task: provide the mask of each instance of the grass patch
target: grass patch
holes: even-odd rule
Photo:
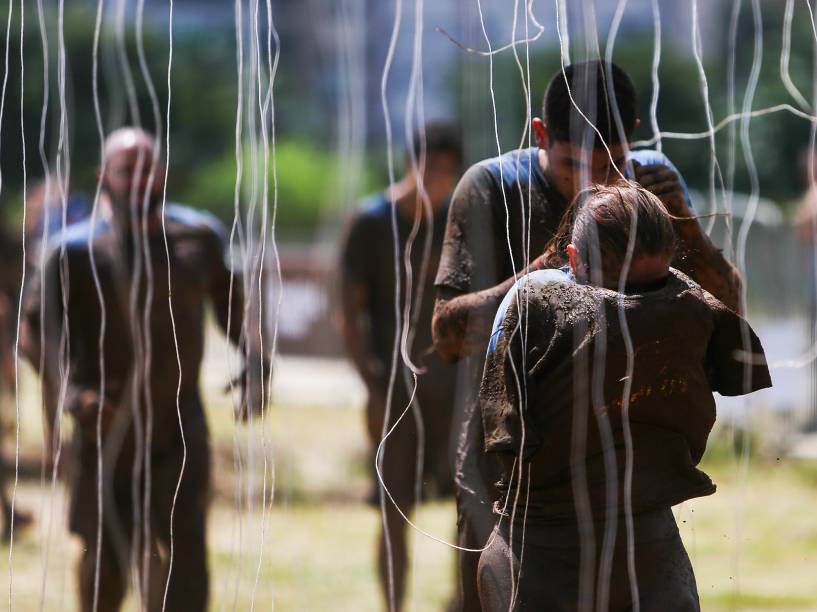
[[[383,610],[373,562],[380,518],[377,510],[364,502],[370,486],[362,407],[299,406],[273,405],[267,422],[235,426],[229,399],[220,391],[228,377],[221,360],[210,359],[202,380],[214,450],[215,494],[210,515],[211,610],[246,610],[254,600],[257,609],[305,610],[362,611]],[[753,437],[748,463],[742,464],[724,430],[716,435],[702,465],[719,486],[716,495],[683,503],[674,510],[694,567],[703,610],[817,610],[814,570],[817,565],[817,466],[763,453],[762,438]],[[36,524],[18,535],[13,555],[13,608],[24,611],[40,609],[41,586],[46,573],[43,610],[76,610],[73,569],[79,545],[65,530],[65,502],[61,485],[54,496],[35,479],[21,481],[18,505],[35,514]],[[453,553],[449,548],[418,535],[414,588],[408,587],[415,610],[443,610],[453,587]],[[38,457],[41,433],[34,380],[25,378],[22,443],[24,455]],[[421,526],[442,539],[453,540],[455,520],[453,502],[435,502],[422,507],[416,518]],[[264,481],[264,450],[267,454],[266,490],[275,485],[273,510],[263,513],[260,502]],[[237,486],[254,501],[250,510],[239,514],[234,501]],[[0,588],[8,587],[8,554],[0,550]],[[236,448],[242,461],[242,474],[235,470]],[[125,609],[136,610],[133,600]]]

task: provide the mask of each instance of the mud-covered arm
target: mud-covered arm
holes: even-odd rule
[[[516,281],[512,276],[496,286],[476,292],[465,293],[449,287],[438,287],[432,322],[433,344],[442,357],[449,361],[455,361],[466,356],[485,349],[491,334],[491,326],[499,304]],[[527,271],[541,269],[541,258],[532,263]]]
[[[740,312],[740,300],[742,288],[742,280],[735,266],[726,259],[721,250],[716,247],[706,234],[690,206],[686,191],[679,174],[673,167],[663,164],[635,165],[636,180],[644,187],[660,199],[674,218],[673,223],[680,245],[673,265],[686,274],[735,312]]]
[[[246,341],[243,334],[244,312],[245,305],[242,274],[233,265],[230,254],[223,236],[219,234],[214,234],[211,254],[210,297],[217,323],[235,346],[243,348]]]
[[[213,248],[211,252],[210,287],[210,297],[217,323],[244,357],[243,371],[230,383],[230,387],[237,386],[241,391],[241,401],[237,408],[237,418],[244,420],[262,415],[269,393],[268,385],[271,373],[271,348],[264,334],[263,327],[259,327],[260,313],[258,301],[260,297],[257,290],[252,293],[253,303],[246,307],[242,274],[235,269],[222,234],[216,233],[213,238]]]
[[[58,407],[60,383],[59,358],[64,336],[63,322],[64,318],[62,288],[59,270],[61,265],[59,251],[54,251],[47,259],[42,269],[27,281],[23,295],[20,327],[20,350],[22,355],[41,377],[43,394],[42,405],[46,427],[46,446],[49,451],[46,455],[50,460],[53,441],[54,422]],[[66,407],[70,411],[72,390],[69,385]],[[66,357],[71,353],[68,349]]]
[[[517,285],[518,289],[512,289],[501,303],[493,323],[480,390],[479,400],[485,434],[485,447],[487,451],[519,452],[519,444],[525,443],[524,456],[528,457],[540,445],[541,440],[535,420],[529,412],[529,404],[535,408],[537,398],[527,396],[535,387],[531,377],[535,365],[532,361],[532,347],[546,346],[553,333],[552,314],[549,309],[542,308],[543,303],[527,292],[530,288]]]
[[[59,272],[61,264],[59,251],[54,251],[48,257],[42,269],[27,281],[24,291],[21,314],[20,351],[37,373],[44,378],[54,377],[63,333],[63,300]]]
[[[374,349],[371,324],[371,291],[373,279],[370,268],[371,260],[367,253],[367,241],[372,239],[371,228],[364,217],[358,217],[351,224],[342,242],[340,254],[340,323],[341,333],[348,356],[364,382],[371,388],[381,382],[387,373],[387,366],[377,355]]]
[[[735,266],[724,257],[722,250],[714,245],[704,231],[697,219],[674,220],[675,231],[680,241],[680,248],[674,263],[677,268],[689,276],[736,313],[741,313],[742,279]]]
[[[455,361],[468,355],[485,350],[497,307],[514,282],[514,277],[500,279],[495,249],[508,249],[506,244],[494,244],[494,209],[504,196],[495,176],[478,164],[467,171],[458,184],[451,199],[440,262],[435,282],[437,291],[432,323],[432,330],[434,345],[439,354],[448,361]],[[537,258],[522,274],[542,267],[542,258]]]
[[[341,331],[348,357],[361,377],[368,386],[375,384],[386,375],[386,365],[377,357],[372,349],[371,327],[367,316],[369,301],[369,292],[367,287],[344,278],[341,283]]]
[[[493,328],[489,325],[489,334],[492,340],[486,355],[485,365],[479,393],[479,404],[484,426],[486,450],[510,450],[513,446],[513,441],[518,434],[518,422],[517,413],[519,409],[521,388],[517,374],[519,365],[523,362],[521,352],[521,335],[517,327],[519,316],[516,297],[513,296],[503,313],[497,313]]]

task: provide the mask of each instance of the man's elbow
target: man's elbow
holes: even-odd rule
[[[432,319],[432,337],[434,348],[443,359],[449,362],[455,362],[462,357],[462,344],[454,333],[453,335],[448,324],[446,313],[435,312]]]

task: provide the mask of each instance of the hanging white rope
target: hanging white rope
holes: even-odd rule
[[[228,339],[232,337],[233,301],[235,293],[235,264],[236,240],[240,225],[241,214],[240,207],[243,166],[242,138],[244,93],[244,35],[243,0],[235,0],[234,7],[236,46],[237,93],[236,102],[234,144],[234,153],[236,168],[233,198],[233,219],[229,236],[229,247],[230,275],[228,297],[227,326],[225,332]],[[232,433],[233,459],[233,467],[237,475],[234,498],[235,502],[235,509],[231,542],[229,570],[225,572],[223,594],[219,609],[225,611],[229,590],[230,579],[235,569],[236,585],[234,592],[233,610],[235,609],[238,592],[237,586],[240,579],[236,559],[243,556],[243,520],[241,486],[243,478],[243,463],[239,447],[238,430],[235,426]],[[238,417],[241,408],[236,399],[235,378],[229,376],[229,395],[233,403],[234,413]],[[235,371],[235,363],[232,350],[225,349],[225,360],[229,372]],[[243,248],[239,245],[238,249],[243,268],[244,255]]]
[[[394,390],[397,375],[401,324],[401,297],[399,236],[397,222],[396,200],[390,195],[391,228],[394,252],[395,304],[394,310],[395,322],[395,335],[390,367],[384,412],[384,423],[380,442],[375,457],[375,468],[381,487],[380,506],[387,562],[388,611],[393,612],[397,609],[395,593],[393,552],[385,496],[391,497],[385,486],[381,473],[383,461],[382,454],[389,427]],[[386,133],[388,182],[390,186],[395,184],[395,173],[393,153],[392,128],[387,93],[388,81],[402,22],[403,0],[395,0],[394,8],[395,14],[380,85],[380,95]],[[404,413],[411,407],[410,401]]]
[[[144,389],[144,424],[145,438],[142,469],[144,484],[144,493],[142,499],[142,522],[141,597],[143,602],[149,601],[152,542],[151,513],[152,503],[152,446],[154,409],[152,391],[153,340],[151,331],[153,308],[154,285],[155,279],[149,233],[150,202],[161,157],[161,144],[163,136],[161,111],[155,86],[146,58],[143,32],[145,0],[138,0],[136,10],[136,41],[137,55],[140,72],[148,93],[154,129],[154,144],[149,173],[141,208],[141,232],[144,241],[142,255],[145,267],[145,284],[144,309],[142,319],[143,344],[145,359],[143,373],[145,382]]]
[[[637,209],[633,209],[628,242],[618,281],[618,318],[624,344],[626,357],[625,375],[621,403],[621,418],[625,449],[625,462],[623,487],[627,569],[633,612],[640,612],[640,600],[635,558],[635,542],[632,500],[634,452],[630,418],[630,402],[635,366],[635,351],[625,309],[625,289],[635,250],[638,218]],[[654,132],[658,132],[656,116],[659,90],[658,67],[660,56],[660,14],[657,3],[653,0],[653,14],[655,37],[652,68],[653,82],[653,95],[650,107],[651,120]],[[627,4],[626,0],[619,0],[609,34],[605,53],[607,86],[612,90],[614,86],[612,71],[613,52],[618,31]],[[619,141],[627,146],[628,139],[614,90],[610,98],[615,127],[619,137]],[[612,549],[609,554],[612,565]]]
[[[43,0],[37,0],[37,13],[43,61],[43,94],[39,126],[38,152],[44,177],[44,197],[40,212],[42,229],[38,259],[40,271],[44,269],[48,247],[49,230],[51,218],[51,201],[52,175],[46,148],[47,121],[50,98],[50,56],[48,35],[43,4]],[[44,492],[46,467],[52,459],[46,455],[51,446],[48,437],[52,424],[47,422],[49,412],[46,408],[46,395],[48,388],[46,384],[45,367],[45,350],[40,350],[38,373],[41,373],[39,387],[42,405],[43,423],[43,434],[47,443],[43,444],[41,458],[42,468],[40,482],[40,487]],[[43,532],[45,543],[42,549],[42,579],[40,595],[40,609],[43,610],[50,552],[51,522],[54,516],[49,516],[48,522],[44,521],[44,528]],[[47,501],[52,498],[44,495],[40,499],[39,516],[45,517],[47,513],[45,507]],[[45,329],[41,323],[39,341],[42,348],[45,344]],[[45,313],[45,294],[41,290],[40,305],[40,312]],[[20,301],[22,302],[23,287],[21,287]],[[26,233],[26,224],[23,224],[23,232]],[[17,326],[19,331],[20,325],[19,319]]]
[[[60,241],[58,258],[61,314],[60,337],[58,343],[57,372],[59,379],[56,407],[50,441],[53,446],[48,526],[46,543],[45,566],[41,580],[40,609],[44,610],[47,581],[47,561],[50,555],[50,545],[53,528],[57,493],[57,480],[61,463],[63,443],[62,426],[71,367],[70,358],[70,337],[68,321],[68,289],[69,275],[66,257],[66,246],[64,241]],[[70,161],[68,109],[66,91],[67,74],[64,17],[64,0],[58,0],[58,50],[57,67],[59,114],[59,124],[55,165],[60,199],[61,221],[61,232],[67,228],[68,193],[71,167]],[[50,306],[45,300],[45,291],[41,291],[40,318],[40,329],[41,375],[45,380],[42,387],[52,384],[54,373],[49,365],[46,369],[46,343],[54,341],[46,338],[46,308]],[[47,248],[46,239],[48,230],[44,226],[43,264]],[[44,399],[45,403],[54,400],[50,397]]]
[[[20,325],[22,310],[22,293],[26,278],[26,240],[25,233],[27,206],[27,148],[24,120],[24,105],[25,66],[24,49],[25,27],[25,8],[24,1],[20,0],[20,27],[19,31],[20,39],[19,53],[20,65],[20,102],[19,113],[21,133],[21,155],[23,184],[22,247],[21,284],[17,307],[14,352],[15,423],[15,473],[11,501],[11,510],[8,519],[10,523],[10,534],[8,558],[9,562],[9,610],[12,610],[13,584],[14,518],[19,477],[20,447],[20,390],[19,367]],[[3,94],[5,94],[5,76]],[[0,114],[0,126],[2,121]]]
[[[414,0],[414,34],[412,44],[412,61],[405,107],[404,132],[407,152],[417,191],[415,199],[413,224],[403,248],[403,265],[405,272],[405,293],[403,311],[404,326],[401,332],[402,384],[407,388],[416,389],[419,383],[418,377],[423,370],[413,363],[412,352],[414,336],[421,307],[434,233],[434,221],[431,203],[425,190],[424,181],[427,160],[422,75],[422,40],[424,32],[423,15],[423,0]],[[425,445],[425,427],[421,407],[415,393],[415,400],[410,404],[416,428],[417,440],[415,452],[413,478],[413,491],[415,504],[421,503]],[[414,290],[414,271],[412,256],[415,241],[419,233],[422,220],[426,223],[417,286]],[[417,599],[417,563],[418,557],[417,544],[419,535],[415,530],[411,552],[412,600],[415,607]],[[420,153],[418,157],[415,153],[415,128],[418,132]],[[399,241],[399,236],[395,235],[394,239]],[[390,185],[389,190],[394,189],[394,185]],[[395,199],[393,206],[398,207]]]
[[[275,466],[269,456],[269,443],[267,432],[272,377],[272,370],[265,376],[264,312],[263,308],[264,286],[264,268],[268,235],[269,197],[268,193],[270,158],[272,165],[273,191],[273,208],[271,216],[271,238],[276,268],[278,301],[275,312],[272,346],[273,354],[277,337],[277,322],[283,297],[280,263],[275,235],[275,224],[278,200],[277,163],[275,152],[275,113],[273,88],[280,55],[280,40],[274,26],[270,0],[266,0],[267,37],[266,42],[268,79],[266,97],[259,109],[261,113],[262,137],[264,149],[264,174],[261,247],[259,256],[257,288],[258,294],[258,326],[257,331],[259,343],[258,365],[260,372],[260,387],[262,443],[264,462],[262,493],[261,544],[251,600],[251,610],[254,609],[255,595],[260,579],[269,515],[274,498],[275,478]],[[267,492],[268,469],[271,469],[272,479],[269,497],[269,507],[266,500]],[[275,41],[275,51],[273,59],[272,46],[273,37]],[[270,117],[268,126],[266,117],[268,112]]]
[[[180,398],[182,379],[182,370],[180,352],[173,306],[171,259],[166,223],[167,189],[170,159],[170,117],[172,94],[172,88],[173,30],[174,2],[169,0],[168,35],[167,99],[165,123],[166,140],[165,145],[165,168],[163,180],[161,211],[161,223],[165,254],[167,259],[168,303],[168,308],[171,324],[175,355],[179,374],[175,396],[175,404],[182,445],[182,458],[179,476],[173,495],[169,521],[170,547],[167,574],[162,602],[162,612],[165,612],[175,556],[174,527],[175,512],[178,496],[185,470],[187,459],[187,445],[181,413]]]
[[[661,37],[661,18],[658,0],[651,0],[651,4],[653,17],[654,41],[653,56],[651,70],[652,93],[649,112],[651,128],[656,139],[655,146],[657,151],[661,153],[663,144],[660,137],[660,133],[657,116],[657,110],[660,92],[659,68],[660,64],[662,46]]]
[[[145,581],[141,575],[141,547],[150,547],[150,543],[141,539],[148,516],[142,516],[143,509],[142,476],[144,466],[147,431],[144,426],[140,404],[143,391],[150,383],[143,370],[147,357],[144,351],[144,336],[146,331],[140,326],[141,318],[140,291],[142,287],[145,267],[149,265],[144,256],[148,243],[148,234],[140,230],[146,222],[146,204],[139,208],[129,205],[128,212],[133,240],[131,247],[132,267],[118,257],[114,263],[122,277],[130,279],[128,301],[128,325],[133,348],[133,358],[132,369],[127,378],[124,396],[130,395],[130,404],[135,442],[131,473],[131,501],[133,513],[129,546],[129,568],[133,589],[140,607],[146,607],[145,590]],[[118,0],[115,8],[114,25],[116,60],[122,75],[125,88],[125,100],[131,123],[139,130],[143,126],[137,98],[136,89],[125,40],[126,0]],[[151,161],[141,147],[138,152],[134,173],[136,179],[132,183],[128,199],[129,204],[137,200],[142,174],[153,172],[153,168],[147,169]],[[149,200],[148,189],[144,195],[145,200]]]
[[[810,106],[804,97],[793,82],[791,76],[789,69],[789,64],[791,52],[791,41],[792,23],[794,11],[794,0],[786,0],[782,38],[782,45],[780,59],[780,67],[781,79],[789,94],[793,97],[800,107],[806,110],[810,110]]]
[[[746,213],[740,225],[737,240],[736,262],[743,281],[740,303],[742,312],[747,312],[748,279],[746,261],[746,251],[749,232],[753,223],[759,202],[760,185],[750,139],[750,126],[751,118],[748,113],[757,89],[763,57],[763,44],[762,15],[759,0],[752,0],[753,32],[754,40],[752,62],[742,106],[744,115],[740,127],[740,139],[742,151],[750,182],[750,192]],[[738,488],[735,507],[736,519],[736,533],[734,551],[732,561],[733,591],[735,598],[740,595],[741,557],[745,517],[745,498],[748,481],[750,443],[747,436],[741,436],[741,452],[737,462],[738,476]],[[741,339],[744,352],[752,352],[751,332],[747,322],[741,321]],[[752,364],[747,362],[744,366],[744,379],[745,393],[751,391]],[[750,427],[751,421],[747,410],[744,415],[746,427]],[[747,404],[745,398],[742,403],[745,411]]]
[[[94,562],[93,602],[92,609],[98,611],[100,586],[102,544],[104,523],[103,516],[103,454],[102,431],[103,410],[105,406],[106,377],[104,345],[107,319],[106,306],[96,261],[93,242],[98,213],[103,177],[106,171],[105,136],[101,113],[98,81],[99,55],[99,45],[102,22],[104,0],[98,0],[93,40],[92,73],[93,108],[99,142],[100,170],[95,191],[91,216],[91,222],[87,238],[87,246],[94,285],[100,309],[100,323],[97,348],[99,353],[99,380],[96,422],[96,466],[97,474],[96,505],[97,521]]]
[[[525,116],[515,162],[518,182],[521,168],[522,156],[527,151],[529,164],[538,163],[538,159],[533,160],[530,151],[531,144],[532,116],[530,82],[530,48],[528,24],[532,8],[532,0],[525,5],[524,17],[525,37],[525,64],[523,68],[518,52],[517,46],[513,45],[513,56],[519,72],[525,103]],[[526,195],[520,190],[520,207],[523,224],[523,269],[527,269],[530,264],[533,172],[529,171]],[[513,543],[516,524],[516,514],[522,492],[522,483],[524,471],[524,452],[527,430],[525,422],[527,411],[520,406],[521,433],[518,453],[516,459],[519,470],[518,480],[509,522],[509,540]],[[508,561],[512,578],[509,610],[513,609],[518,593],[524,563],[525,541],[529,497],[526,493],[523,513],[521,543],[518,562],[518,570],[514,579],[514,561],[511,547],[509,549]],[[515,363],[512,369],[519,398],[527,398],[527,361],[528,309],[525,308],[525,325],[522,340],[522,377],[516,370]],[[512,42],[515,42],[519,10],[519,1],[515,0],[514,4],[512,26]],[[530,471],[527,475],[528,491],[530,482]],[[529,293],[525,292],[526,306]],[[505,222],[509,229],[509,218]],[[520,318],[518,325],[523,325]],[[520,296],[517,290],[517,301]],[[512,251],[509,256],[513,258]]]

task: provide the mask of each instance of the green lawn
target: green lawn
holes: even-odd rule
[[[214,445],[215,493],[210,517],[211,609],[248,610],[253,601],[257,609],[357,611],[381,610],[372,564],[379,511],[363,503],[368,487],[362,409],[274,405],[265,423],[234,427],[227,399],[217,391],[227,374],[208,377],[206,387]],[[684,504],[675,510],[695,569],[704,610],[817,610],[817,468],[758,455],[744,474],[734,458],[715,452],[704,461],[719,488],[714,496]],[[75,610],[73,566],[79,546],[64,530],[64,500],[59,486],[54,495],[35,478],[22,479],[18,493],[19,505],[36,514],[37,524],[17,536],[13,553],[12,601],[16,610],[38,610],[46,566],[45,610]],[[410,592],[417,611],[443,609],[452,585],[453,555],[449,548],[417,535],[415,575]],[[417,519],[421,526],[441,538],[453,538],[454,512],[451,503],[432,503],[423,508]],[[36,456],[40,430],[29,380],[21,440],[25,456]],[[8,596],[10,579],[7,548],[0,551],[0,592]],[[234,502],[236,487],[251,492],[252,509],[238,513]],[[266,454],[267,494],[275,483],[271,512],[261,511]],[[233,437],[242,453],[242,475],[234,469]]]

